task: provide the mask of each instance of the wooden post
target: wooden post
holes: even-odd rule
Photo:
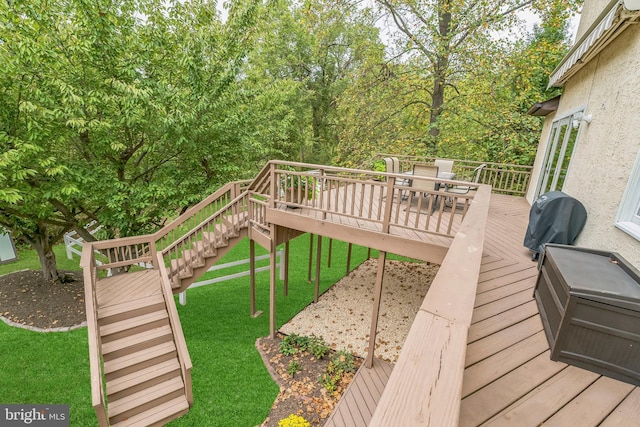
[[[316,260],[316,273],[315,282],[314,299],[314,303],[318,302],[319,295],[320,275],[321,260],[322,248],[322,236],[318,235],[317,247]]]
[[[249,250],[250,248],[250,295],[250,314],[252,317],[255,316],[256,310],[256,286],[255,277],[256,273],[255,268],[255,241],[250,239],[249,243],[250,245]]]
[[[352,243],[348,243],[347,264],[346,262],[346,274],[347,276],[350,272],[350,268],[352,249]]]
[[[285,248],[284,255],[285,259],[284,262],[284,295],[288,297],[288,289],[289,267],[289,261],[290,247],[290,243],[287,239],[287,242],[285,242]]]
[[[332,252],[332,244],[333,240],[331,237],[329,240],[328,256],[328,260],[327,267],[330,268],[331,268]]]
[[[380,251],[379,253],[377,273],[374,291],[374,300],[372,312],[371,327],[370,331],[369,346],[365,364],[368,369],[372,367],[375,349],[375,345],[377,329],[382,292],[382,287],[386,257],[386,251]]]
[[[308,283],[311,283],[312,268],[313,256],[313,246],[314,236],[311,232],[310,235],[309,253],[308,274]]]
[[[276,260],[277,255],[276,250],[276,238],[277,226],[271,224],[270,255],[270,338],[275,340],[276,324],[276,269],[277,265]]]

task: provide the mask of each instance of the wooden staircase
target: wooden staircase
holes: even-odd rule
[[[192,241],[192,248],[183,250],[179,258],[170,259],[169,276],[173,292],[176,293],[184,291],[210,268],[214,264],[241,240],[246,237],[249,224],[249,214],[245,211],[235,215],[233,221],[217,224],[209,231],[203,231],[197,240]]]
[[[189,409],[190,379],[185,380],[178,355],[176,341],[165,297],[162,290],[161,275],[157,270],[145,270],[99,280],[97,298],[98,302],[97,319],[108,405],[108,421],[110,426],[138,426],[161,425],[186,413]]]
[[[100,427],[115,426],[149,426],[162,425],[187,413],[193,402],[190,374],[191,364],[173,294],[184,291],[244,237],[248,235],[249,215],[246,208],[247,192],[241,192],[237,183],[223,188],[191,209],[154,235],[141,236],[84,244],[81,264],[84,270],[89,349],[92,385],[92,402]],[[107,269],[122,273],[101,279],[98,271]],[[154,269],[139,269],[150,266]]]

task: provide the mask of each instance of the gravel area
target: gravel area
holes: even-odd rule
[[[335,349],[346,349],[357,356],[365,357],[367,352],[373,302],[373,293],[377,270],[377,260],[372,259],[366,261],[344,278],[338,282],[320,297],[318,303],[309,305],[280,329],[284,334],[313,335],[320,336]],[[395,363],[414,318],[440,265],[425,263],[413,263],[387,260],[385,267],[380,312],[376,342],[376,356],[384,360]]]

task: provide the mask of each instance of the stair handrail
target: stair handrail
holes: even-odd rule
[[[88,340],[91,384],[92,405],[95,411],[100,427],[108,427],[109,423],[107,418],[101,364],[101,348],[100,337],[98,331],[98,324],[96,288],[97,272],[95,257],[91,243],[85,243],[83,247],[81,261],[80,265],[83,269]]]
[[[247,185],[253,181],[251,180],[242,180],[228,183],[223,186],[208,196],[200,202],[188,209],[182,214],[153,234],[153,238],[156,244],[165,237],[172,231],[176,229],[190,219],[196,214],[202,211],[207,207],[217,203],[229,193],[232,195],[228,198],[231,200],[235,198],[241,193],[246,190]]]
[[[167,271],[163,263],[163,258],[160,252],[157,255],[157,264],[159,268],[161,279],[162,290],[166,305],[170,324],[172,329],[176,346],[178,358],[185,388],[185,394],[190,407],[193,406],[193,397],[191,379],[191,374],[192,364],[180,320]]]
[[[238,205],[239,202],[247,197],[248,191],[245,190],[217,211],[212,214],[193,227],[185,233],[178,239],[174,241],[168,246],[160,251],[158,252],[164,255],[181,243],[183,241],[197,233],[204,227],[214,221],[219,217],[226,211],[233,207]]]

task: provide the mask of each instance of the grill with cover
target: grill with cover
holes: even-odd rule
[[[544,249],[544,243],[555,243],[572,245],[582,230],[586,221],[586,210],[580,201],[560,191],[551,191],[540,196],[531,207],[528,226],[523,243],[532,253],[532,260],[536,260],[538,256]]]

